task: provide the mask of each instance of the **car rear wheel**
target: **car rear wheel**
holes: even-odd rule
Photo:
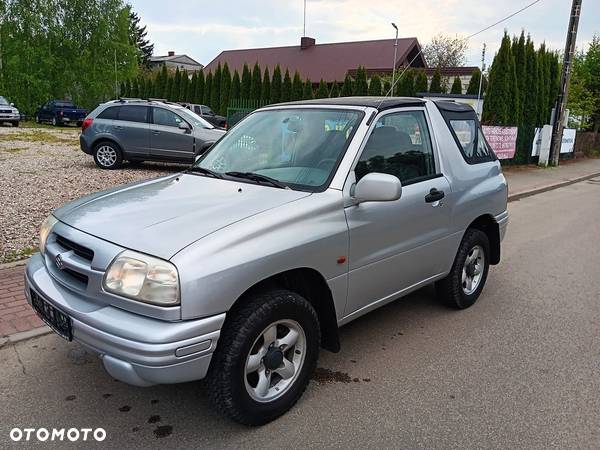
[[[94,160],[98,167],[110,170],[119,168],[123,163],[122,153],[119,147],[115,143],[104,141],[97,144],[94,148],[93,154]]]
[[[318,317],[312,305],[300,295],[286,290],[271,290],[253,296],[239,308],[232,310],[224,326],[207,376],[208,394],[214,406],[232,419],[242,424],[255,426],[270,422],[289,410],[302,395],[316,366],[320,342],[320,331]]]
[[[53,117],[52,120],[52,125],[55,126],[59,125],[59,123],[56,118],[57,117]]]
[[[467,229],[460,245],[451,270],[447,277],[436,283],[436,288],[439,298],[448,306],[459,309],[464,309],[470,307],[476,302],[482,291],[486,281],[489,268],[490,245],[487,235],[482,231],[475,229]]]

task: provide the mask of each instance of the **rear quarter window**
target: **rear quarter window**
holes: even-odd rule
[[[97,118],[102,119],[116,120],[118,117],[119,107],[117,106],[112,106],[114,107],[109,107],[107,108],[98,115]]]

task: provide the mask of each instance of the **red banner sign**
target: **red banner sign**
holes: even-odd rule
[[[516,144],[518,127],[490,126],[483,125],[482,130],[485,137],[499,159],[509,159],[513,158],[516,150]]]

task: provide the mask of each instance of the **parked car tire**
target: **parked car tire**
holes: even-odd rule
[[[316,367],[320,343],[320,330],[318,317],[312,305],[298,294],[285,290],[270,290],[253,295],[240,306],[231,310],[223,328],[207,376],[208,396],[216,408],[232,419],[242,424],[256,426],[270,422],[288,411],[302,395]]]
[[[39,124],[41,124],[41,121],[38,115],[36,113],[35,118],[35,122]]]
[[[13,121],[12,124],[13,127],[19,127],[19,121]]]
[[[101,141],[94,146],[93,154],[94,160],[97,166],[103,169],[111,170],[121,167],[123,160],[122,151],[116,143],[109,141]]]
[[[482,231],[469,228],[465,233],[460,245],[451,270],[447,277],[436,283],[437,296],[448,306],[459,309],[464,309],[471,306],[476,302],[484,287],[489,269],[490,251],[490,245],[487,235]]]
[[[53,117],[51,122],[53,126],[58,126],[59,124],[58,119],[57,121],[56,117]]]

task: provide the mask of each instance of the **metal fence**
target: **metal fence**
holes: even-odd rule
[[[227,110],[227,125],[229,129],[251,112],[259,108],[268,104],[268,101],[251,100],[245,99],[235,99],[230,101]]]

